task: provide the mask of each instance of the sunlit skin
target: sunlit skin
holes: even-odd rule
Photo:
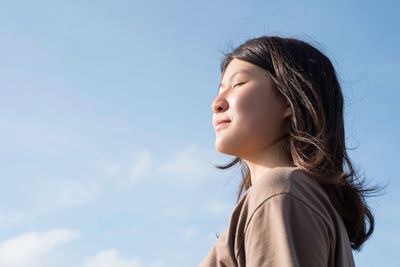
[[[222,76],[218,94],[212,103],[213,123],[216,134],[215,147],[219,152],[239,157],[247,163],[251,174],[252,184],[272,168],[280,166],[294,166],[289,153],[285,150],[285,143],[288,139],[282,138],[288,131],[287,127],[289,118],[291,114],[291,110],[289,105],[282,95],[273,92],[275,91],[274,85],[269,73],[264,69],[250,63],[237,59],[233,59],[226,69]],[[228,120],[228,122],[216,126],[217,120]]]

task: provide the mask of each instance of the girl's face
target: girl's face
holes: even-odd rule
[[[253,64],[237,59],[233,59],[226,69],[221,80],[220,88],[218,94],[212,103],[213,120],[216,136],[215,146],[217,150],[223,153],[240,157],[244,159],[251,157],[272,145],[280,137],[287,132],[286,125],[286,118],[290,116],[290,107],[281,95],[275,92],[274,85],[269,73],[265,70]]]

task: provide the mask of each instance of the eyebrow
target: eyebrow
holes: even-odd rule
[[[239,70],[237,71],[236,71],[229,77],[229,81],[230,80],[235,76],[240,73],[244,73],[249,74],[250,72],[246,70]],[[221,86],[222,88],[224,84],[222,82],[220,83],[219,84],[218,90],[220,90]]]

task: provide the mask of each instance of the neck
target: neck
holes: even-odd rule
[[[281,138],[274,143],[270,146],[255,153],[248,157],[242,158],[245,162],[249,168],[251,176],[251,183],[254,184],[258,178],[267,172],[276,167],[294,167],[294,165],[290,155],[286,148],[287,138]]]

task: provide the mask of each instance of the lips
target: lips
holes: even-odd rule
[[[231,121],[226,119],[219,119],[221,120],[216,120],[215,125],[215,130],[218,131],[222,129],[227,127]]]

